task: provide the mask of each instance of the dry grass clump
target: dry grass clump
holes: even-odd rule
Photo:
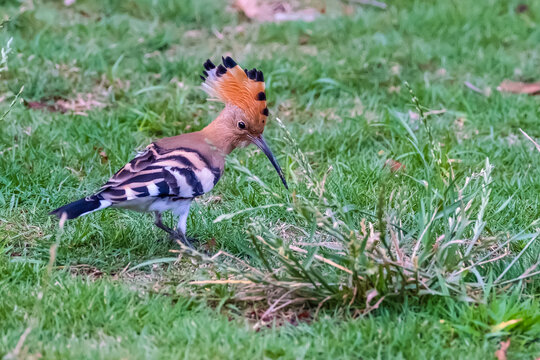
[[[286,140],[292,150],[291,159],[302,170],[297,182],[306,184],[307,190],[300,193],[293,192],[290,201],[283,196],[274,192],[246,168],[233,161],[233,166],[257,182],[268,196],[276,200],[275,204],[264,207],[285,207],[306,230],[302,242],[255,220],[249,225],[247,233],[258,256],[259,266],[253,266],[242,260],[221,251],[211,257],[186,248],[181,252],[210,265],[211,279],[190,282],[195,286],[219,286],[228,290],[232,299],[251,302],[266,301],[268,306],[258,326],[273,314],[294,304],[310,304],[319,310],[324,304],[352,309],[358,314],[366,313],[378,307],[384,299],[391,297],[416,296],[446,296],[470,302],[482,302],[487,294],[504,288],[508,285],[539,274],[538,263],[516,276],[509,277],[512,268],[540,234],[537,221],[515,236],[487,235],[485,215],[490,203],[490,198],[493,166],[487,158],[481,170],[465,176],[457,176],[452,166],[453,162],[446,158],[434,140],[418,100],[411,91],[414,103],[425,125],[426,143],[422,143],[410,129],[406,127],[407,139],[423,167],[418,170],[416,196],[411,196],[402,189],[387,189],[385,184],[391,183],[393,177],[410,175],[386,171],[387,181],[381,184],[376,214],[371,219],[350,216],[354,210],[339,201],[325,186],[329,171],[318,181],[306,158],[279,119]],[[221,216],[215,221],[222,221],[254,209],[245,209],[238,212]],[[514,255],[509,248],[516,241],[524,245],[518,254]],[[413,201],[416,214],[411,217],[405,213]],[[497,210],[503,211],[506,203]]]

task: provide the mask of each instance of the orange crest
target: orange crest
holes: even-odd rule
[[[222,58],[223,63],[216,66],[208,59],[204,64],[205,71],[203,71],[204,76],[201,76],[204,82],[202,85],[205,92],[210,96],[210,100],[220,101],[227,104],[235,105],[244,111],[250,121],[256,125],[264,127],[268,113],[268,109],[266,103],[265,86],[263,73],[255,69],[249,70],[243,69],[230,57]]]

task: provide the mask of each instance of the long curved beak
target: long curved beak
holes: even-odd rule
[[[281,168],[277,161],[272,152],[266,143],[262,135],[257,136],[259,137],[251,137],[251,141],[264,152],[264,153],[268,158],[274,167],[280,177],[282,182],[286,189],[288,189],[288,186]]]

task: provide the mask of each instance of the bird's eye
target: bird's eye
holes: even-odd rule
[[[238,122],[238,127],[241,129],[245,129],[246,126],[244,122]]]

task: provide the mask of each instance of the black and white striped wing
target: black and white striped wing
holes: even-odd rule
[[[168,149],[162,149],[153,143],[116,173],[100,190],[99,195],[115,204],[132,201],[137,199],[170,197],[175,198],[192,198],[203,194],[211,190],[217,182],[221,174],[220,169],[213,168],[206,158],[197,150],[188,148]]]

